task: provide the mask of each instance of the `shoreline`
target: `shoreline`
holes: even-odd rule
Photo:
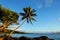
[[[10,36],[9,40],[53,40],[55,39],[51,39],[46,36],[43,36],[31,38],[24,36],[22,36],[18,38],[16,37],[12,37]],[[0,36],[0,40],[8,40],[8,35],[2,35],[4,36]]]

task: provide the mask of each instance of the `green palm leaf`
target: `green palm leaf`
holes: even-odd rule
[[[25,16],[25,14],[23,13],[18,13],[22,16]]]
[[[35,14],[31,14],[31,16],[38,16]]]
[[[32,19],[33,21],[37,21],[33,18]]]
[[[23,8],[24,13],[20,13],[21,17],[22,16],[21,20],[27,19],[26,20],[28,24],[30,22],[32,25],[32,20],[35,21],[37,21],[33,18],[31,17],[38,16],[33,12],[37,11],[35,10],[30,7],[25,7],[27,8]]]

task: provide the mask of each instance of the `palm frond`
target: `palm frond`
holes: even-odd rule
[[[32,21],[30,17],[29,20],[32,25]]]
[[[28,11],[31,12],[31,7],[29,5]]]
[[[35,12],[37,11],[33,9],[29,6],[30,7],[23,8],[23,11],[26,13],[20,13],[21,17],[22,16],[21,20],[24,20],[26,18],[27,23],[29,23],[29,21],[32,25],[32,20],[35,21],[37,21],[33,18],[32,17],[38,16],[33,12]]]
[[[25,18],[26,17],[22,17],[21,20],[24,20]]]
[[[25,14],[23,13],[18,13],[22,16],[25,16]]]
[[[31,12],[31,14],[37,11],[33,9],[34,10],[29,11]]]
[[[23,8],[23,10],[26,14],[27,13],[26,8]]]
[[[26,20],[27,18],[27,23],[29,23],[29,19],[27,17]]]
[[[31,14],[31,16],[38,16],[35,14]]]
[[[37,11],[33,9],[32,12],[36,12]]]
[[[33,21],[37,21],[33,18],[32,19]]]

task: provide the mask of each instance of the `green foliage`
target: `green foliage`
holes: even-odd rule
[[[35,13],[36,10],[31,9],[33,8],[27,7],[27,8],[23,8],[24,13],[18,13],[22,16],[21,20],[23,20],[24,20],[17,28],[16,28],[10,33],[8,39],[12,34],[12,33],[24,24],[24,22],[27,21],[28,24],[30,22],[32,25],[32,20],[35,21],[36,21],[33,17],[37,16]],[[24,19],[27,19],[25,20]]]
[[[17,13],[8,9],[4,8],[0,5],[0,20],[3,24],[5,21],[10,22],[12,23],[10,24],[17,22],[18,18],[18,17]]]
[[[30,7],[25,7],[27,8],[23,8],[24,13],[20,13],[21,17],[22,16],[21,20],[22,20],[26,19],[27,21],[28,24],[30,22],[31,24],[33,19],[33,21],[37,21],[32,17],[38,16],[35,14],[36,10],[35,10]]]

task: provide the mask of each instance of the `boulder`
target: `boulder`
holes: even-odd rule
[[[48,40],[50,39],[46,36],[43,36],[39,37],[39,40]]]
[[[23,36],[18,39],[20,40],[28,40],[30,38],[26,37]]]

